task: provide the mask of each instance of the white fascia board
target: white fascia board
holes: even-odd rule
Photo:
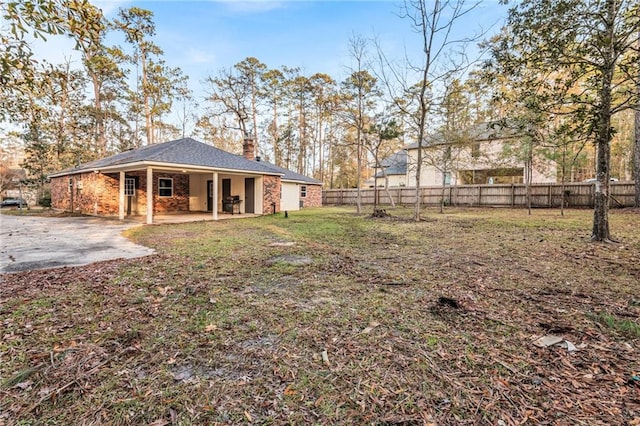
[[[187,172],[219,172],[235,174],[263,176],[268,175],[283,176],[283,173],[273,172],[267,173],[265,172],[223,168],[216,168],[204,166],[197,166],[185,164],[154,162],[143,161],[103,167],[96,167],[66,172],[53,174],[47,177],[57,177],[84,173],[97,172],[111,172],[144,170],[147,166],[155,169],[181,172],[184,170]]]

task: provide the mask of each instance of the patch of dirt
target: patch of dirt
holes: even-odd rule
[[[303,255],[280,255],[268,259],[267,264],[271,265],[278,264],[283,264],[295,266],[301,266],[308,265],[313,263],[313,259],[309,256]]]

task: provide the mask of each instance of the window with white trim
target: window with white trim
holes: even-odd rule
[[[133,178],[125,178],[125,182],[124,193],[125,196],[135,196],[135,179]]]
[[[305,198],[307,195],[307,186],[305,185],[301,185],[300,188],[300,196],[301,198]]]
[[[158,181],[158,193],[159,197],[172,197],[173,195],[173,179],[171,178],[159,178]]]

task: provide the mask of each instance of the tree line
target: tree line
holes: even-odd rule
[[[459,148],[469,142],[468,129],[490,121],[495,128],[520,135],[507,149],[528,167],[540,155],[558,163],[561,182],[574,179],[576,170],[592,167],[598,182],[593,234],[596,240],[609,240],[607,215],[609,178],[632,168],[640,192],[638,131],[633,132],[634,110],[638,111],[640,26],[637,2],[630,0],[525,0],[511,7],[503,30],[487,40],[481,32],[465,38],[452,38],[452,32],[480,3],[461,0],[405,0],[400,14],[421,39],[421,53],[413,58],[388,58],[380,42],[355,35],[348,41],[350,69],[340,81],[322,71],[307,75],[300,69],[286,66],[272,68],[251,56],[206,78],[197,97],[181,68],[168,66],[161,47],[154,42],[155,28],[152,11],[134,7],[121,9],[111,21],[87,0],[27,0],[7,2],[1,6],[6,25],[2,30],[0,104],[1,118],[21,125],[16,135],[23,141],[26,153],[24,165],[32,178],[43,185],[49,172],[125,150],[189,135],[236,153],[245,135],[253,137],[259,157],[320,180],[328,187],[361,187],[372,170],[380,170],[380,161],[410,142],[419,144],[415,187],[420,187],[420,166],[433,164],[445,177]],[[53,35],[71,36],[82,58],[82,68],[35,61],[27,36],[44,38]],[[468,58],[464,46],[478,43],[488,59],[474,62]],[[110,46],[105,42],[110,31],[122,34],[125,46]],[[439,137],[447,140],[446,149],[423,151]],[[418,200],[415,216],[419,220],[420,206]]]

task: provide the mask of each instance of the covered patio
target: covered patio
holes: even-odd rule
[[[252,158],[253,146],[250,140],[245,141],[246,157],[229,153],[192,139],[187,138],[127,151],[51,175],[52,202],[55,209],[106,216],[117,217],[121,220],[143,217],[146,224],[154,224],[158,220],[173,221],[194,218],[193,213],[201,215],[202,220],[217,220],[222,216],[246,217],[245,214],[258,215],[274,213],[280,210],[282,171]],[[187,215],[178,220],[175,215]]]
[[[107,178],[117,181],[118,189],[118,217],[121,221],[130,216],[144,216],[147,224],[157,223],[156,218],[166,220],[177,215],[192,217],[196,215],[202,216],[204,220],[216,220],[224,216],[260,215],[265,213],[263,198],[263,176],[259,174],[234,172],[221,170],[206,172],[199,169],[187,168],[154,167],[148,166],[144,171],[129,168],[114,173],[110,170],[101,171]]]

